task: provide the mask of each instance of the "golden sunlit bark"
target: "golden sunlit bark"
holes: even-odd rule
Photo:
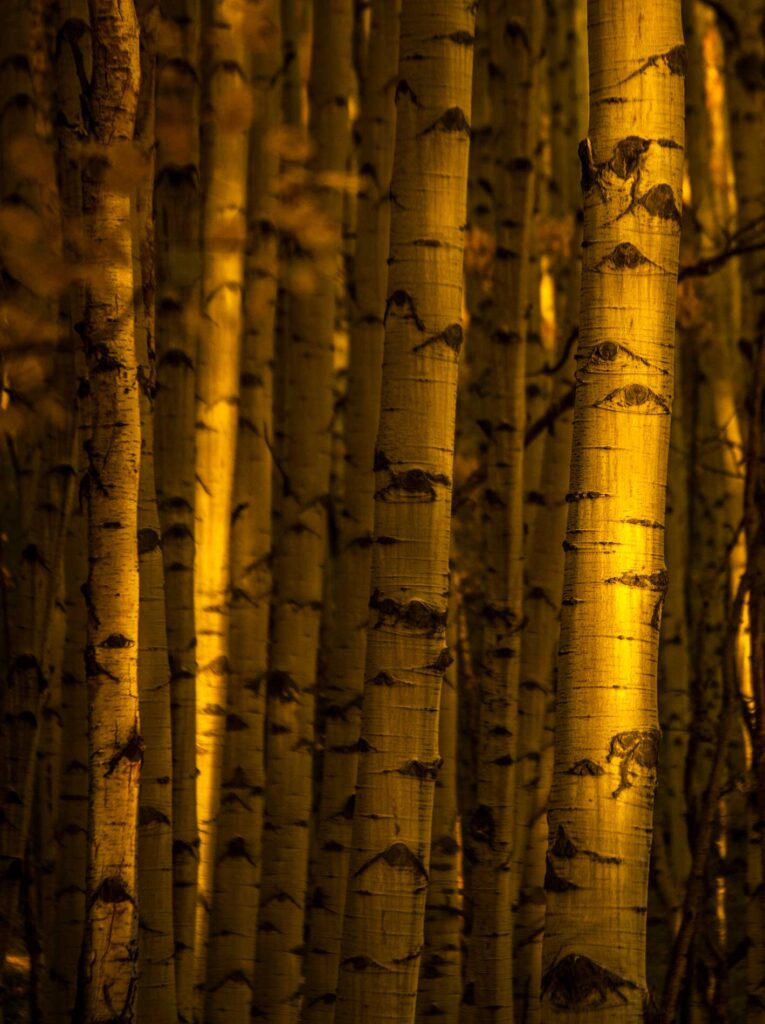
[[[196,727],[197,761],[197,803],[200,849],[195,937],[196,988],[199,1010],[204,1005],[210,916],[213,904],[213,885],[226,724],[226,702],[230,667],[228,650],[230,533],[237,433],[241,337],[243,322],[244,252],[246,237],[247,165],[251,104],[247,10],[235,0],[204,0],[202,21],[203,69],[202,156],[203,205],[202,218],[203,252],[201,314],[196,383],[197,406],[196,449],[195,619],[197,632]]]
[[[470,938],[477,1022],[509,1022],[512,1018],[513,902],[519,883],[515,834],[517,727],[523,592],[523,528],[524,436],[526,421],[526,348],[537,129],[535,110],[543,11],[531,2],[514,7],[499,1],[488,11],[493,66],[497,69],[492,83],[497,162],[494,173],[497,235],[494,257],[494,305],[488,343],[483,429],[487,436],[487,471],[482,503],[486,551],[483,655],[477,777],[477,802],[465,839],[471,851],[473,918]]]
[[[75,1016],[87,1024],[133,1016],[137,965],[136,827],[143,742],[140,735],[137,678],[139,583],[137,549],[137,509],[140,454],[139,394],[134,331],[130,191],[117,174],[123,161],[132,159],[140,73],[138,24],[133,3],[99,0],[90,4],[93,39],[93,74],[90,94],[92,147],[82,162],[82,187],[85,237],[96,268],[88,283],[82,335],[85,347],[93,428],[87,443],[87,486],[89,574],[86,589],[88,616],[86,671],[89,695],[89,785],[87,907]]]
[[[335,0],[315,12],[309,90],[311,102],[310,133],[317,152],[310,168],[316,177],[312,196],[315,234],[297,241],[310,249],[325,236],[323,253],[314,249],[310,292],[288,297],[285,364],[287,368],[281,459],[283,482],[279,541],[275,549],[274,577],[276,594],[270,669],[268,677],[267,783],[258,959],[254,1005],[266,1021],[295,1021],[300,1011],[312,785],[315,695],[327,536],[327,514],[331,456],[333,345],[336,282],[343,215],[343,184],[350,147],[349,98],[351,87],[352,4],[347,0]]]
[[[327,669],[323,771],[317,830],[317,859],[306,969],[305,1022],[333,1021],[349,861],[365,661],[374,510],[373,454],[378,424],[390,218],[389,194],[395,129],[394,86],[398,62],[399,5],[388,0],[375,0],[371,14],[370,46],[366,77],[362,90],[360,166],[363,182],[358,198],[354,319],[351,325],[348,395],[345,406],[347,454],[345,472],[345,494],[332,633]]]
[[[213,911],[211,926],[206,1019],[212,1021],[249,1022],[254,979],[265,781],[264,758],[265,681],[268,664],[269,615],[272,592],[271,567],[271,498],[273,466],[269,449],[273,436],[272,398],[273,392],[274,333],[278,276],[278,237],[275,225],[278,160],[270,136],[280,119],[281,93],[278,4],[267,18],[264,8],[252,65],[252,83],[255,112],[249,143],[248,229],[244,301],[245,320],[240,375],[240,402],[232,519],[231,574],[230,676]]]
[[[410,1024],[414,1021],[423,932],[434,783],[438,768],[437,707],[447,656],[445,646],[451,494],[458,353],[462,340],[463,234],[466,200],[474,12],[461,3],[414,0],[403,6],[401,19],[396,144],[392,182],[391,239],[380,423],[375,450],[376,484],[370,610],[358,779],[336,1019],[343,1024],[361,1020]]]
[[[157,43],[155,208],[157,389],[155,408],[156,474],[164,566],[167,640],[171,679],[172,752],[172,795],[175,962],[177,1005],[180,1022],[191,1022],[193,1015],[194,949],[198,845],[196,806],[195,678],[196,637],[194,617],[195,397],[195,373],[199,327],[200,239],[200,168],[199,115],[200,93],[200,0],[163,0],[159,9],[162,17]]]
[[[590,134],[580,147],[584,201],[584,256],[580,331],[558,686],[555,765],[549,817],[550,837],[545,883],[548,896],[542,989],[544,1021],[642,1021],[645,1001],[645,925],[652,808],[659,738],[655,683],[658,637],[667,578],[662,556],[669,418],[672,400],[674,319],[682,177],[684,49],[678,0],[655,2],[649,19],[635,0],[616,6],[597,0],[589,4]]]

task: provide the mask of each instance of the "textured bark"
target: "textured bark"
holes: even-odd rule
[[[580,149],[585,206],[583,283],[559,669],[554,776],[549,816],[550,836],[545,882],[547,907],[542,988],[544,1021],[642,1021],[645,999],[645,925],[652,808],[659,738],[655,683],[658,639],[666,577],[663,561],[663,530],[670,407],[672,399],[674,318],[682,176],[684,51],[678,2],[657,3],[649,20],[641,17],[640,4],[631,1],[615,7],[597,1],[589,5],[590,81],[590,130]]]
[[[175,1024],[177,1017],[174,956],[173,900],[172,749],[170,673],[167,640],[163,555],[155,484],[154,431],[154,404],[156,387],[154,234],[153,215],[156,49],[157,11],[153,9],[141,17],[141,81],[136,129],[136,153],[140,175],[133,197],[133,275],[135,310],[136,351],[140,386],[141,449],[138,506],[138,545],[140,596],[138,644],[138,689],[144,751],[139,799],[138,844],[139,968],[136,1013],[140,1020],[149,1017],[158,1024]]]
[[[449,618],[447,633],[451,662],[446,670],[441,689],[439,712],[439,753],[442,763],[436,780],[430,846],[429,881],[425,912],[424,940],[417,996],[417,1021],[424,1023],[458,1024],[462,991],[461,963],[462,899],[460,884],[461,866],[461,831],[457,800],[458,663],[455,654],[458,645],[459,585],[453,572],[450,583]]]
[[[376,484],[370,612],[358,779],[336,1019],[344,1024],[361,1020],[410,1024],[414,1019],[422,944],[434,783],[438,768],[437,708],[446,659],[444,651],[447,604],[451,488],[458,352],[461,340],[463,225],[465,219],[474,13],[463,4],[415,0],[404,5],[401,22],[396,144],[392,183],[391,240],[380,424],[375,453]]]
[[[246,235],[247,161],[251,103],[248,42],[244,8],[233,0],[207,0],[203,3],[202,228],[203,243],[202,302],[197,368],[195,590],[195,621],[197,634],[196,725],[197,761],[197,810],[200,835],[200,853],[195,934],[196,989],[200,1015],[204,1004],[209,931],[226,726],[226,705],[229,674],[229,572],[232,502],[236,451],[240,357],[243,316],[244,258]]]
[[[395,123],[394,92],[398,58],[399,4],[381,0],[373,5],[368,66],[362,94],[360,165],[364,181],[358,197],[354,318],[351,327],[348,392],[345,406],[347,451],[341,549],[337,564],[331,647],[327,657],[326,704],[322,788],[317,823],[315,883],[310,919],[304,1015],[307,1022],[333,1021],[351,839],[366,648],[374,507],[374,477],[372,468],[379,411],[390,216],[389,189],[392,170]]]
[[[535,180],[536,123],[535,110],[541,40],[541,7],[533,2],[514,7],[498,1],[489,11],[493,68],[493,120],[498,134],[494,180],[497,232],[494,260],[494,309],[489,337],[486,391],[487,474],[482,503],[486,550],[483,654],[477,776],[477,803],[465,836],[471,860],[473,913],[471,940],[476,1018],[482,1024],[512,1020],[513,905],[520,881],[515,842],[517,727],[523,592],[523,541],[524,437],[526,418],[526,343],[530,289],[531,227]]]
[[[231,664],[214,898],[208,970],[207,1021],[249,1022],[255,965],[265,780],[264,761],[264,726],[271,590],[271,490],[273,466],[269,449],[273,436],[272,399],[273,395],[274,329],[278,275],[277,231],[275,226],[278,159],[267,137],[280,118],[281,95],[279,22],[274,8],[274,18],[262,21],[263,45],[252,57],[252,82],[255,116],[249,142],[248,247],[245,267],[244,330],[240,375],[240,404],[232,518],[230,659]]]
[[[116,174],[119,162],[132,155],[140,73],[138,24],[133,4],[96,0],[90,5],[93,40],[93,75],[90,94],[92,152],[85,158],[82,174],[85,237],[98,269],[88,284],[83,328],[92,413],[92,432],[88,442],[87,493],[89,572],[85,595],[88,609],[86,668],[89,698],[89,783],[87,909],[75,1017],[89,1023],[133,1017],[137,966],[136,827],[143,742],[139,730],[137,677],[139,581],[136,537],[140,444],[139,401],[133,311],[130,192]]]
[[[285,361],[288,373],[281,457],[283,484],[279,541],[275,549],[274,575],[276,595],[268,695],[266,818],[255,1006],[267,1021],[295,1021],[300,1010],[312,786],[315,695],[327,535],[327,511],[331,457],[333,342],[336,267],[340,251],[343,201],[337,178],[345,174],[350,144],[348,100],[350,92],[352,25],[352,7],[349,0],[333,0],[315,19],[312,56],[310,133],[316,148],[313,194],[313,219],[325,229],[329,243],[322,251],[310,237],[305,237],[314,285],[309,293],[288,299]]]
[[[194,948],[198,846],[196,801],[195,676],[196,635],[194,619],[195,455],[195,373],[199,327],[200,237],[200,164],[199,141],[200,68],[200,0],[163,0],[160,8],[163,29],[158,38],[155,208],[157,387],[155,415],[157,449],[156,477],[164,562],[167,641],[171,674],[174,918],[177,1008],[181,1022],[193,1020]]]

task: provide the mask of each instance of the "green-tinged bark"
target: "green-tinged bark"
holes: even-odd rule
[[[580,146],[584,200],[584,251],[580,331],[558,685],[555,764],[549,816],[550,834],[545,882],[547,897],[542,992],[544,1021],[642,1022],[647,993],[645,978],[645,923],[653,796],[659,740],[656,689],[658,637],[667,578],[663,560],[663,525],[673,370],[674,319],[682,177],[684,49],[678,1],[661,0],[646,20],[636,0],[615,6],[598,0],[589,3],[590,135]]]
[[[137,678],[139,583],[137,549],[137,514],[140,449],[139,395],[134,332],[130,191],[118,174],[121,162],[132,157],[140,74],[138,24],[133,3],[97,0],[90,5],[93,40],[93,73],[90,96],[92,148],[82,163],[83,218],[85,235],[95,269],[88,282],[82,334],[85,347],[93,428],[87,443],[88,467],[86,479],[89,569],[86,593],[88,620],[86,655],[89,725],[89,784],[87,906],[75,1018],[88,1024],[133,1016],[137,971],[136,827],[143,742],[140,735]]]
[[[248,139],[251,119],[250,61],[245,8],[234,0],[204,0],[202,28],[203,59],[202,168],[203,195],[202,230],[203,250],[201,312],[196,383],[196,520],[194,572],[197,674],[196,687],[197,811],[200,836],[198,890],[195,933],[196,997],[201,1016],[207,972],[207,957],[226,728],[226,706],[229,675],[229,615],[231,519],[237,433],[240,356],[243,321],[244,258],[246,225]]]
[[[195,722],[196,635],[194,618],[195,456],[195,373],[199,327],[200,243],[200,0],[163,0],[161,30],[157,40],[155,221],[157,386],[155,407],[156,477],[164,563],[167,640],[171,678],[172,764],[172,795],[175,961],[177,1008],[181,1023],[193,1020],[194,950],[198,845],[196,810],[196,755]]]
[[[261,41],[252,58],[252,81],[255,115],[249,142],[248,228],[244,302],[245,319],[240,374],[240,402],[232,519],[231,574],[230,675],[213,912],[211,926],[206,1021],[249,1022],[255,966],[265,780],[264,751],[265,681],[268,664],[269,615],[272,592],[271,561],[271,490],[273,467],[269,446],[273,438],[273,387],[274,333],[278,277],[278,239],[275,225],[278,158],[268,136],[280,120],[281,97],[279,20],[276,14],[260,25]]]
[[[413,1024],[422,947],[434,785],[438,767],[437,713],[441,680],[446,667],[445,638],[448,589],[448,565],[458,351],[462,342],[463,236],[466,202],[474,12],[463,3],[414,0],[403,7],[401,19],[396,144],[392,182],[391,238],[380,422],[375,451],[376,486],[369,626],[352,850],[339,979],[337,1020],[343,1024],[354,1022]]]
[[[363,183],[359,193],[355,263],[355,307],[351,329],[348,393],[345,406],[347,450],[344,503],[331,644],[327,666],[323,775],[317,827],[317,851],[307,959],[304,1017],[307,1022],[333,1021],[349,860],[365,662],[374,511],[374,478],[372,467],[379,411],[390,216],[389,194],[395,126],[394,90],[398,59],[399,5],[388,0],[376,0],[372,12],[369,59],[362,93],[360,165]]]
[[[312,786],[315,702],[319,637],[324,592],[333,405],[333,341],[337,268],[339,264],[343,208],[342,184],[350,149],[349,97],[351,90],[352,5],[349,0],[335,0],[315,10],[310,88],[311,108],[310,132],[316,151],[309,169],[314,182],[306,198],[312,206],[316,233],[296,237],[313,280],[310,292],[288,297],[284,362],[287,371],[280,464],[284,475],[280,511],[280,535],[275,550],[274,575],[276,594],[268,691],[266,820],[255,997],[255,1009],[269,1022],[295,1021],[300,1012]]]

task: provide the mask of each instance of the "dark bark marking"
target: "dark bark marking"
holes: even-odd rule
[[[138,732],[134,729],[124,746],[115,753],[110,760],[107,769],[105,773],[105,777],[111,776],[119,764],[123,759],[132,764],[142,763],[144,751],[144,743],[143,739]]]
[[[398,309],[408,308],[408,313],[403,313],[403,319],[410,320],[414,323],[418,330],[424,333],[426,330],[426,325],[419,315],[414,300],[410,294],[403,289],[397,289],[387,298],[383,321],[386,324],[390,310],[394,306]]]
[[[134,646],[134,641],[122,634],[116,633],[112,633],[104,640],[98,646],[102,648],[113,649],[122,649],[129,648]]]
[[[397,85],[395,95],[395,102],[398,103],[399,98],[405,95],[409,97],[415,107],[419,107],[419,103],[417,95],[409,84],[405,79],[400,79]]]
[[[566,494],[565,499],[566,503],[577,503],[584,500],[594,500],[600,498],[607,498],[612,496],[602,492],[589,491],[587,492],[573,492]]]
[[[424,601],[416,599],[402,603],[390,598],[383,597],[382,592],[376,589],[370,598],[369,607],[378,611],[379,615],[375,628],[382,626],[387,618],[391,620],[393,625],[401,624],[415,630],[424,632],[427,636],[432,636],[443,630],[446,626],[447,612],[436,607]]]
[[[103,879],[91,898],[91,903],[98,901],[105,903],[117,903],[128,902],[134,905],[135,901],[125,880],[118,875],[114,875]]]
[[[444,673],[454,661],[454,657],[449,647],[445,647],[441,651],[435,661],[426,667],[431,668],[440,673]]]
[[[598,1008],[605,1005],[611,993],[615,994],[624,1004],[628,1001],[619,989],[626,988],[635,990],[639,987],[633,982],[618,975],[589,958],[579,954],[569,954],[560,960],[556,959],[544,974],[542,980],[542,995],[547,997],[552,1005],[561,1010],[581,1010]]]
[[[568,834],[563,825],[558,825],[553,842],[550,847],[550,852],[557,857],[569,859],[574,857],[579,850]]]
[[[168,816],[156,808],[143,805],[139,807],[138,820],[138,826],[141,827],[156,823],[170,826],[171,822]]]
[[[615,735],[611,740],[606,760],[610,762],[615,759],[620,761],[620,785],[613,791],[612,795],[615,799],[625,790],[632,787],[629,777],[630,769],[633,763],[642,768],[649,770],[655,769],[658,764],[659,745],[661,734],[657,728],[649,730],[633,730]]]
[[[444,112],[433,124],[419,133],[421,137],[435,131],[465,133],[469,138],[470,134],[470,126],[465,114],[460,107],[451,107]]]
[[[684,44],[680,44],[663,53],[653,55],[645,60],[641,66],[624,80],[626,82],[642,74],[650,68],[656,68],[663,64],[669,71],[670,75],[685,77],[687,70],[688,57],[686,48]]]
[[[578,761],[570,768],[565,771],[565,773],[577,776],[602,776],[605,772],[602,766],[586,758]]]
[[[460,352],[463,341],[463,329],[461,323],[453,323],[439,333],[428,338],[415,346],[412,350],[414,352],[420,351],[427,346],[439,342],[441,342],[456,353]]]
[[[295,702],[299,699],[299,687],[288,672],[274,669],[267,672],[266,679],[268,697],[274,699],[279,699],[281,703],[285,704]]]
[[[492,809],[486,805],[481,804],[472,813],[468,826],[468,834],[474,842],[487,844],[490,849],[494,849],[496,830],[496,826]]]
[[[639,173],[641,165],[641,157],[650,148],[651,140],[636,136],[629,136],[622,139],[615,145],[612,156],[607,164],[615,174],[623,180],[627,180]]]
[[[595,269],[599,270],[605,267],[618,271],[627,270],[634,270],[642,266],[657,266],[653,262],[643,255],[635,245],[629,242],[624,242],[616,245],[613,250],[598,263]]]
[[[353,874],[354,879],[359,877],[375,864],[382,861],[392,868],[412,871],[415,876],[420,876],[428,881],[428,873],[420,857],[416,854],[404,843],[399,841],[394,843],[384,851],[375,855],[367,861]]]
[[[557,874],[552,863],[552,859],[549,852],[546,857],[546,867],[543,887],[546,892],[552,892],[561,893],[573,890],[579,889],[580,887]]]
[[[662,183],[653,187],[636,201],[640,205],[652,216],[665,220],[672,220],[679,224],[682,218],[673,190],[669,184]]]
[[[161,539],[157,531],[151,528],[143,528],[138,530],[137,538],[138,544],[138,555],[147,554],[161,547]]]
[[[385,501],[398,499],[410,501],[432,502],[436,500],[437,494],[434,484],[438,483],[447,487],[451,486],[451,480],[444,474],[434,474],[421,469],[413,469],[400,473],[391,473],[388,484],[374,493],[374,500]]]
[[[246,860],[254,867],[256,863],[249,850],[245,838],[237,835],[230,838],[227,843],[218,860],[219,863],[227,859],[242,859]]]
[[[645,589],[658,593],[666,593],[669,581],[669,576],[667,570],[660,570],[650,574],[642,574],[630,571],[623,573],[621,576],[609,578],[604,581],[607,584],[613,584],[620,583],[627,586]]]
[[[440,757],[431,762],[424,762],[417,759],[413,759],[407,762],[399,768],[395,770],[399,775],[414,777],[424,780],[426,779],[435,780],[443,763],[443,759]]]
[[[597,401],[593,403],[593,407],[607,409],[611,411],[620,411],[624,410],[637,411],[644,415],[669,415],[671,411],[669,402],[650,388],[640,383],[636,383],[615,389]]]

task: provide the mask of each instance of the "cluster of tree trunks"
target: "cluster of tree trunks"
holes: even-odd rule
[[[6,0],[0,55],[0,1020],[89,1024],[430,1024],[765,1024],[765,3],[757,0]]]

